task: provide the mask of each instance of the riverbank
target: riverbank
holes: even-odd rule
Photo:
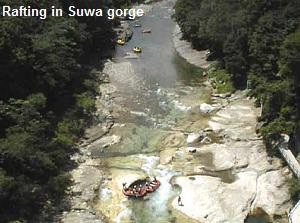
[[[206,175],[207,167],[199,166],[192,176],[181,176],[176,178],[173,184],[180,186],[182,190],[181,195],[184,206],[178,206],[175,198],[172,203],[173,208],[198,221],[203,223],[232,222],[244,222],[247,216],[255,215],[262,211],[268,215],[273,222],[288,222],[287,213],[292,206],[288,190],[287,181],[287,176],[292,174],[288,168],[283,166],[282,160],[276,158],[268,157],[265,146],[261,138],[255,133],[255,128],[260,111],[254,105],[254,101],[247,98],[246,92],[238,92],[226,98],[212,97],[212,103],[221,105],[219,111],[209,116],[208,127],[214,132],[222,136],[223,139],[221,143],[213,143],[197,147],[193,147],[194,156],[210,153],[212,158],[212,165],[208,172],[216,173],[224,171],[229,171],[233,176],[232,182],[224,182],[221,177],[210,176]],[[175,48],[181,56],[194,65],[204,68],[208,68],[208,63],[203,61],[203,53],[199,52],[198,56],[194,57],[195,53],[188,43],[178,44],[178,36],[180,36],[177,25],[173,36]],[[190,147],[184,151],[191,151]],[[199,58],[194,60],[190,58]]]
[[[101,164],[101,161],[92,157],[91,151],[90,147],[91,147],[107,140],[105,136],[111,129],[114,123],[109,107],[112,99],[108,90],[99,91],[99,95],[96,99],[96,108],[97,110],[95,116],[99,121],[97,125],[86,130],[84,137],[78,146],[79,151],[72,156],[71,158],[78,166],[70,172],[72,183],[72,185],[69,189],[69,197],[66,198],[66,203],[68,203],[68,210],[64,211],[60,219],[60,222],[65,223],[81,222],[90,223],[101,223],[106,221],[103,216],[94,210],[93,205],[94,200],[97,196],[97,192],[102,182],[105,178],[105,174]],[[102,89],[110,89],[109,78],[105,73],[98,71],[101,73]],[[113,139],[109,142],[112,143]]]
[[[206,58],[207,51],[198,51],[192,48],[191,43],[183,39],[182,38],[182,33],[179,26],[177,25],[176,24],[173,34],[173,39],[174,47],[181,57],[185,58],[189,63],[204,69],[206,69],[209,67],[210,63],[210,62],[207,61]]]

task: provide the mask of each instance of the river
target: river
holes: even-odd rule
[[[112,94],[113,100],[112,113],[116,122],[109,134],[120,139],[116,143],[105,149],[95,149],[92,153],[93,157],[101,160],[102,167],[105,171],[105,176],[94,204],[94,208],[110,222],[136,222],[140,223],[157,222],[181,222],[193,222],[193,220],[173,209],[171,204],[180,194],[180,188],[173,183],[176,176],[189,176],[192,181],[195,167],[201,165],[213,169],[212,155],[208,153],[203,153],[199,156],[186,153],[187,144],[186,137],[188,133],[197,132],[207,127],[207,116],[199,113],[199,104],[210,101],[210,88],[203,84],[202,70],[189,64],[176,53],[172,40],[172,34],[176,24],[171,18],[173,11],[174,0],[166,0],[154,4],[152,10],[137,21],[129,22],[134,33],[132,39],[124,46],[117,47],[113,64],[129,71],[124,72],[131,75],[124,76],[116,74],[111,76],[111,84],[116,88]],[[161,187],[154,193],[141,200],[126,198],[121,192],[123,182],[129,183],[136,179],[146,177],[157,177],[162,183]],[[125,52],[131,52],[134,46],[142,47],[142,52],[138,59],[124,59]],[[231,182],[235,179],[231,171],[218,172],[219,177],[225,182]],[[150,28],[153,33],[143,34],[142,29]],[[133,27],[136,22],[140,23],[143,27]],[[219,139],[212,136],[213,140],[217,141]]]
[[[117,47],[115,57],[115,63],[130,61],[134,70],[133,76],[125,80],[111,78],[112,84],[118,88],[113,100],[124,107],[114,116],[118,124],[112,129],[110,134],[123,137],[121,142],[100,153],[94,152],[95,156],[101,157],[110,180],[106,180],[99,191],[99,199],[95,205],[98,210],[107,217],[110,222],[132,222],[147,223],[155,219],[155,222],[192,222],[180,213],[174,214],[169,202],[181,192],[170,184],[172,177],[183,174],[180,165],[184,160],[179,160],[171,164],[167,162],[160,162],[161,156],[167,156],[176,152],[179,147],[186,144],[184,134],[180,131],[171,130],[179,127],[183,131],[189,128],[189,131],[196,130],[202,127],[203,121],[201,115],[191,112],[186,112],[196,99],[198,104],[208,98],[209,91],[201,86],[201,78],[202,70],[191,65],[178,56],[173,46],[172,35],[175,25],[171,17],[173,10],[174,1],[167,0],[153,5],[153,9],[138,21],[131,22],[131,27],[134,32],[132,39],[124,46]],[[120,185],[131,177],[156,176],[162,183],[161,187],[146,200],[130,200],[122,195]],[[133,46],[140,46],[143,51],[139,58],[129,60],[123,59],[124,53],[132,51]],[[141,33],[144,28],[150,28],[153,33],[147,34]],[[133,27],[136,22],[140,23],[143,27]],[[183,99],[187,105],[181,105],[179,100]]]

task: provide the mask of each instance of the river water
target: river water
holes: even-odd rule
[[[192,220],[173,209],[171,203],[180,193],[180,188],[172,184],[174,177],[183,175],[192,176],[196,165],[202,165],[213,169],[211,154],[202,154],[196,157],[186,152],[187,145],[185,136],[190,132],[196,132],[207,127],[207,117],[201,115],[198,110],[201,103],[209,101],[210,89],[204,86],[202,82],[202,70],[189,64],[177,54],[173,46],[172,35],[175,25],[171,18],[173,11],[174,0],[167,0],[154,4],[153,9],[137,21],[130,22],[135,34],[125,46],[117,46],[114,62],[119,63],[130,62],[133,68],[131,77],[112,78],[112,83],[117,89],[113,96],[115,105],[113,113],[116,123],[109,134],[121,137],[121,141],[105,150],[94,151],[93,155],[100,159],[106,174],[105,179],[99,190],[99,195],[94,205],[96,210],[106,217],[108,222],[135,222],[139,223],[158,222],[162,223],[167,222],[193,222]],[[154,193],[141,200],[126,198],[121,191],[123,182],[131,183],[134,179],[156,176],[162,183],[161,187]],[[143,51],[138,59],[124,59],[125,52],[131,52],[134,46],[140,46]],[[232,174],[227,173],[220,173],[220,177],[226,182],[232,180]],[[142,29],[151,28],[152,34],[143,34]],[[137,22],[143,26],[139,28],[133,26]]]

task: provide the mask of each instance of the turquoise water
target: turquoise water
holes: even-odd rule
[[[146,174],[151,176],[155,175],[162,183],[160,188],[144,200],[131,199],[127,200],[124,196],[111,195],[110,199],[101,202],[101,194],[99,201],[99,207],[106,214],[110,222],[130,222],[145,223],[154,222],[163,223],[168,222],[177,223],[192,223],[192,220],[175,212],[170,206],[170,201],[178,195],[181,190],[170,183],[175,176],[182,174],[183,168],[180,163],[172,169],[166,165],[159,165],[158,161],[162,151],[166,149],[176,149],[185,144],[185,139],[175,135],[169,128],[157,127],[158,124],[168,125],[170,122],[174,126],[182,128],[188,128],[193,132],[193,124],[202,119],[205,123],[205,118],[196,114],[180,112],[170,103],[170,98],[163,94],[158,94],[159,90],[171,93],[181,88],[180,95],[184,97],[191,93],[189,88],[193,88],[195,96],[205,94],[207,90],[201,86],[203,70],[189,64],[177,54],[173,46],[172,35],[175,25],[171,18],[174,0],[165,0],[155,5],[153,10],[140,19],[141,28],[133,28],[134,34],[130,42],[123,46],[118,46],[115,55],[117,61],[126,61],[123,57],[126,52],[131,52],[134,46],[140,46],[143,51],[139,58],[130,60],[134,68],[135,74],[134,79],[137,85],[135,90],[124,85],[119,88],[117,98],[124,106],[125,111],[116,118],[117,123],[123,123],[124,127],[114,127],[110,133],[122,136],[122,142],[103,151],[95,151],[94,155],[102,158],[103,165],[112,180],[122,177],[127,174]],[[204,154],[195,160],[200,164],[207,166],[212,166],[211,154]],[[231,171],[217,173],[217,176],[222,178],[226,182],[231,182],[234,178]],[[122,213],[114,213],[109,207],[127,207]],[[117,182],[108,181],[105,190],[112,190]],[[152,34],[144,34],[140,31],[146,27],[152,30]],[[131,116],[129,111],[144,112],[141,116]],[[251,218],[248,223],[259,223],[262,222]],[[198,129],[203,126],[199,123],[194,129]],[[102,209],[107,206],[107,210]]]

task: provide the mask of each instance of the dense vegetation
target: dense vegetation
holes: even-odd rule
[[[72,164],[69,160],[69,156],[74,150],[75,143],[90,119],[93,111],[97,77],[90,70],[90,55],[103,54],[112,46],[113,31],[111,23],[104,18],[92,18],[48,17],[45,21],[35,17],[2,17],[0,21],[0,87],[1,91],[0,98],[0,222],[10,222],[18,220],[24,222],[33,222],[32,217],[61,199],[64,194],[70,180],[64,173]],[[72,3],[79,7],[92,7],[97,1],[98,7],[104,3],[100,1],[30,0],[0,0],[0,6],[6,5],[17,6],[26,4],[36,8],[48,8],[52,5],[63,8]]]
[[[300,10],[300,0],[259,0],[247,1],[225,0],[178,0],[175,7],[175,18],[183,32],[184,38],[192,42],[193,46],[198,49],[210,49],[212,58],[220,61],[221,68],[229,74],[235,88],[242,89],[248,85],[252,89],[250,95],[257,98],[258,104],[263,104],[263,113],[260,121],[265,123],[261,130],[261,132],[265,138],[276,138],[279,133],[286,133],[293,136],[299,115],[300,77],[300,30],[299,26]]]

